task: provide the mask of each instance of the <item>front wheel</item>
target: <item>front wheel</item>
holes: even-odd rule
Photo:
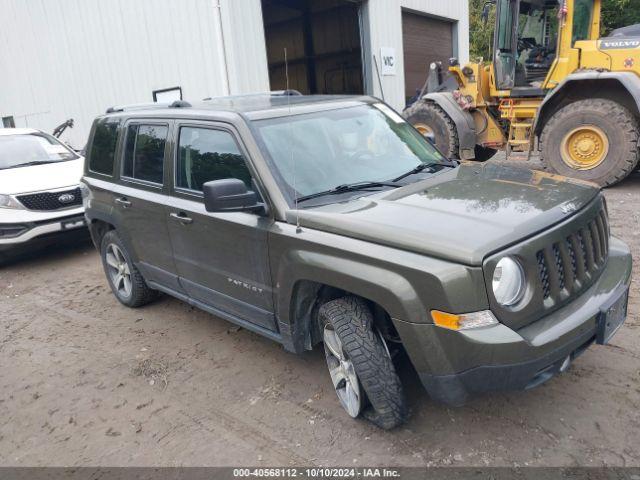
[[[624,179],[638,164],[638,144],[640,137],[640,129],[637,120],[629,110],[614,101],[603,99],[590,99],[574,102],[564,107],[555,113],[544,127],[541,136],[541,145],[542,161],[545,169],[561,175],[594,182],[604,187],[612,185]]]
[[[372,313],[364,300],[356,297],[350,296],[326,302],[319,310],[319,322],[323,337],[326,360],[333,385],[339,400],[346,413],[355,419],[362,414],[376,425],[384,429],[392,429],[402,424],[406,418],[406,403],[401,383],[383,339],[374,326]]]

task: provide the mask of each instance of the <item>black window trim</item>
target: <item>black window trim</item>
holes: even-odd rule
[[[175,133],[175,145],[172,162],[172,167],[173,173],[172,177],[171,193],[184,195],[190,197],[194,200],[198,200],[204,203],[204,195],[202,191],[177,186],[177,177],[179,156],[180,136],[182,128],[196,128],[221,131],[229,133],[243,157],[244,163],[255,183],[256,176],[248,160],[248,153],[240,139],[238,134],[228,124],[217,121],[206,122],[180,121],[176,123]]]
[[[115,119],[106,117],[98,119],[94,125],[96,127],[101,122],[110,123],[110,120],[117,124],[116,129],[116,141],[112,169],[111,173],[98,172],[91,168],[91,157],[96,130],[94,127],[91,132],[87,150],[84,155],[87,172],[113,181],[118,177],[117,173],[118,159],[121,145],[120,145],[122,134],[122,125],[123,123],[121,118],[117,118]]]
[[[156,190],[163,191],[166,184],[166,164],[167,152],[171,139],[171,132],[172,120],[168,119],[131,118],[130,118],[126,121],[122,127],[121,141],[119,146],[120,158],[118,176],[119,180],[131,184],[143,186]],[[130,125],[157,125],[167,127],[167,135],[165,141],[165,146],[163,154],[163,183],[152,182],[147,180],[138,179],[124,175],[124,170],[127,138]]]

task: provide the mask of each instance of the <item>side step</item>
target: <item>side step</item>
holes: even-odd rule
[[[533,130],[533,121],[518,121],[510,124],[506,152],[506,159],[508,160],[512,159],[512,154],[515,146],[517,149],[517,153],[525,155],[527,161],[529,160],[533,149],[533,143],[534,139]],[[522,155],[518,155],[520,158]]]

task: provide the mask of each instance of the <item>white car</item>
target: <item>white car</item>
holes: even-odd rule
[[[79,229],[85,227],[84,211],[79,183],[83,172],[84,159],[51,135],[34,129],[0,129],[0,259],[6,251],[30,249],[37,243],[54,241],[59,234],[80,233]]]

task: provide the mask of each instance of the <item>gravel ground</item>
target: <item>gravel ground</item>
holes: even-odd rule
[[[144,309],[130,310],[118,304],[107,287],[98,256],[89,243],[69,245],[0,268],[0,465],[61,466],[291,465],[490,466],[536,465],[559,466],[590,465],[640,466],[640,298],[637,266],[640,262],[640,173],[607,192],[613,232],[632,246],[636,265],[628,321],[608,346],[593,346],[568,371],[534,391],[484,396],[457,410],[431,402],[409,367],[403,374],[411,409],[410,423],[395,432],[383,432],[362,421],[350,421],[338,406],[320,349],[298,357],[286,352],[276,344],[166,296]]]

